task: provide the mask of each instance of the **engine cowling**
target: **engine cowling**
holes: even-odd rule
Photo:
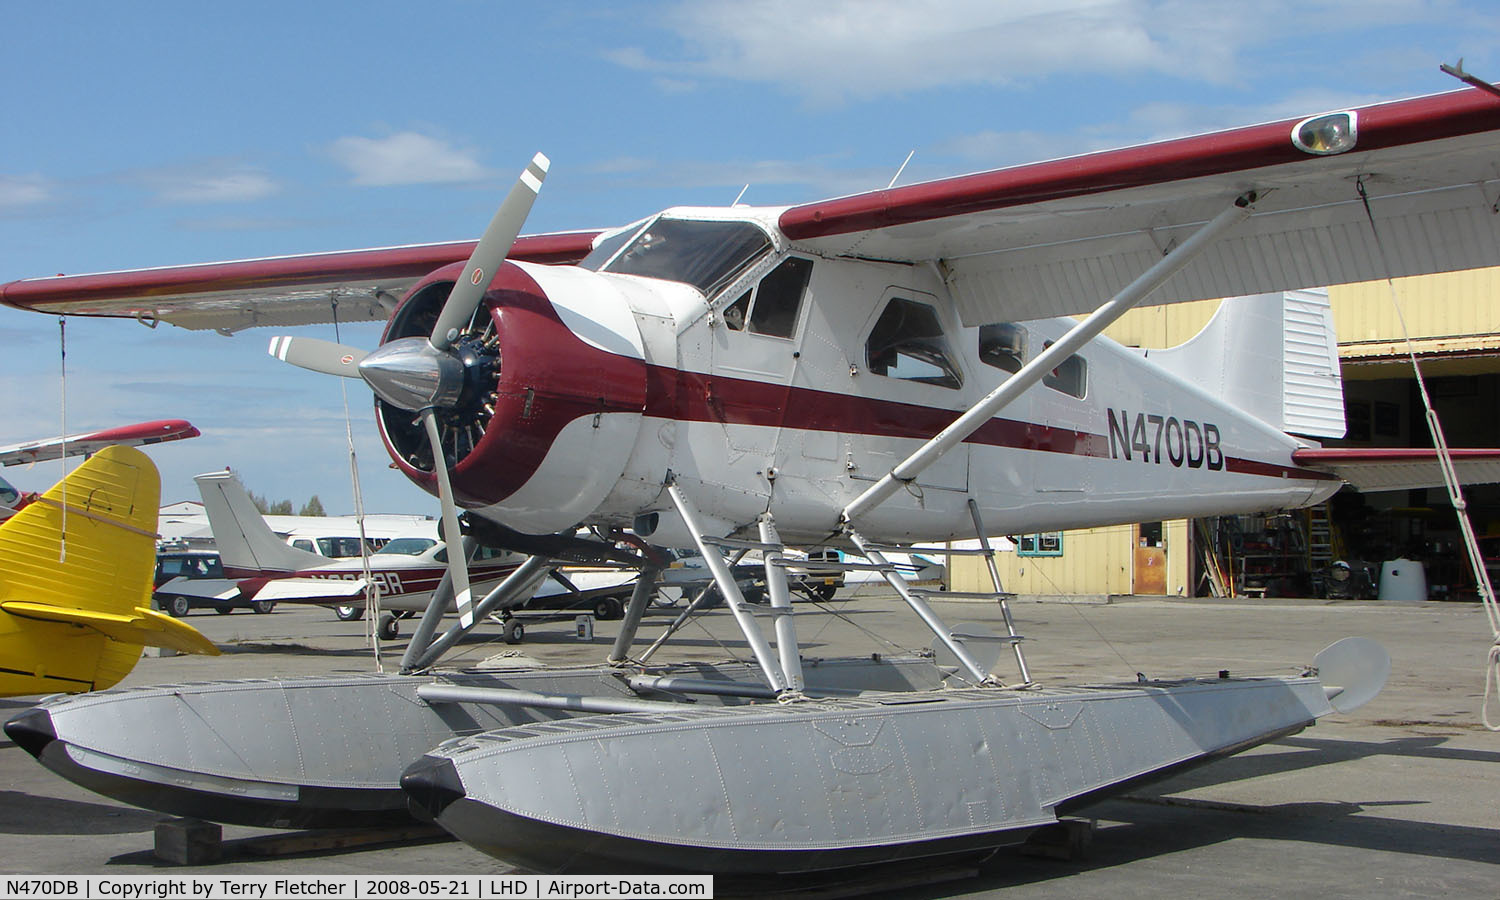
[[[573,527],[589,515],[611,491],[624,470],[637,437],[646,400],[646,367],[640,333],[625,299],[605,279],[588,270],[507,262],[495,275],[477,312],[453,343],[453,355],[464,365],[458,393],[435,407],[456,499],[462,506],[521,532],[548,533]],[[398,467],[419,486],[436,495],[431,449],[416,414],[376,398],[377,418],[382,438]],[[381,344],[408,337],[428,336],[462,266],[457,264],[436,270],[409,291],[388,322]]]

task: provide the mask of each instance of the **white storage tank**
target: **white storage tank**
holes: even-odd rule
[[[1416,602],[1428,600],[1428,591],[1424,568],[1421,562],[1400,558],[1383,562],[1378,595],[1381,601]]]

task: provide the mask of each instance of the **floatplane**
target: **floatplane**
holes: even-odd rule
[[[1415,471],[1440,484],[1435,456],[1321,448],[1316,439],[1343,433],[1341,395],[1326,303],[1288,290],[1496,264],[1500,99],[1465,90],[780,208],[674,208],[616,230],[518,237],[550,164],[535,156],[478,241],[18,281],[0,287],[5,303],[54,314],[113,315],[223,330],[357,318],[388,320],[380,346],[369,351],[301,337],[272,339],[271,354],[290,364],[365,381],[375,393],[376,423],[397,468],[438,498],[446,533],[528,555],[512,575],[478,598],[457,553],[394,674],[144,687],[42,703],[6,724],[7,733],[53,771],[104,794],[172,814],[275,827],[329,826],[422,815],[481,850],[534,870],[789,873],[995,848],[1109,793],[1289,734],[1378,692],[1390,662],[1378,645],[1356,638],[1333,645],[1298,677],[1223,676],[1050,687],[1031,675],[1000,578],[983,597],[1000,606],[1002,663],[944,622],[886,558],[938,540],[1304,507],[1351,483]],[[657,576],[648,555],[607,659],[600,666],[522,671],[439,671],[441,652],[559,557],[618,559],[630,539],[701,553],[754,661],[659,667],[634,641]],[[874,568],[933,635],[939,655],[804,661],[786,583],[791,550],[844,549]],[[1100,336],[1132,306],[1240,295],[1214,325],[1233,339],[1146,355]],[[764,561],[771,636],[745,601],[729,566],[750,552]],[[1500,453],[1455,451],[1456,467],[1470,480],[1500,477]],[[459,620],[438,633],[450,602]]]

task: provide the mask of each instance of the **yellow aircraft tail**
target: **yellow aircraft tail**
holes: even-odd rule
[[[115,685],[132,670],[145,644],[189,652],[218,654],[217,648],[193,627],[150,609],[160,488],[159,474],[147,455],[127,446],[110,446],[96,454],[57,485],[0,526],[0,696],[97,690]]]

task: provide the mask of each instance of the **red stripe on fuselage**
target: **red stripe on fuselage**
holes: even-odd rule
[[[952,423],[962,411],[743,379],[710,375],[652,365],[647,368],[646,416],[666,419],[794,429],[810,431],[927,440]],[[1106,436],[1009,419],[992,418],[967,439],[969,443],[1106,458],[1110,452]]]

